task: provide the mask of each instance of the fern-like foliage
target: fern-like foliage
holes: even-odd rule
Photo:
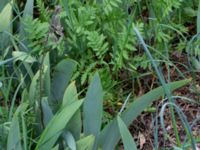
[[[92,76],[92,72],[93,72],[95,67],[97,63],[96,62],[92,63],[91,64],[87,66],[87,69],[86,67],[81,77],[81,83],[83,86],[84,82],[85,84],[88,78],[89,80]]]
[[[60,22],[60,19],[59,14],[54,14],[48,21],[48,22],[41,18],[33,19],[30,17],[26,17],[23,23],[25,29],[24,29],[26,33],[26,37],[28,41],[28,46],[32,51],[34,53],[40,54],[46,52],[44,51],[49,51],[53,49],[56,50],[58,50],[58,54],[62,55],[64,52],[63,53],[64,45],[63,39],[64,35],[63,32],[63,28]],[[40,4],[43,6],[40,0],[38,0],[39,4]],[[47,18],[45,19],[48,19],[48,16],[46,16]],[[42,9],[44,8],[42,7],[41,7]]]
[[[29,42],[28,46],[32,51],[32,53],[39,54],[43,53],[45,49],[44,48],[46,44],[47,46],[47,40],[49,29],[49,24],[45,22],[44,23],[42,22],[38,19],[34,19],[34,20],[30,17],[26,17],[23,23],[24,23],[25,30],[28,42]]]
[[[154,0],[153,3],[155,10],[154,8],[155,13],[158,17],[159,18],[165,17],[167,16],[172,12],[173,8],[179,8],[183,0]]]
[[[101,60],[103,59],[105,55],[108,50],[108,43],[104,40],[106,40],[106,37],[102,34],[100,34],[96,31],[93,31],[85,33],[87,34],[87,39],[88,41],[87,46],[92,49],[95,53],[96,56]]]
[[[116,66],[112,69],[116,70],[123,69],[121,68],[127,69],[129,65],[128,65],[131,61],[132,56],[133,56],[135,51],[137,51],[136,46],[137,39],[135,35],[132,31],[133,26],[137,26],[141,33],[143,33],[143,25],[142,23],[138,23],[135,25],[130,25],[127,27],[128,26],[123,26],[122,31],[117,34],[116,37],[116,47],[113,48],[113,52],[112,56],[113,64],[118,64],[113,66]]]
[[[67,16],[64,16],[65,20],[66,26],[68,46],[68,54],[75,57],[77,59],[82,62],[79,70],[84,70],[81,78],[82,84],[86,81],[93,72],[97,66],[101,68],[107,67],[112,70],[116,73],[122,69],[127,69],[130,63],[132,62],[130,56],[133,56],[136,49],[136,37],[133,32],[131,23],[127,26],[127,12],[123,11],[122,4],[122,0],[103,0],[102,5],[97,5],[95,2],[93,3],[86,2],[85,4],[77,3],[68,3],[70,8]],[[142,30],[143,26],[138,26],[139,30]],[[87,61],[85,61],[87,57]],[[96,62],[94,66],[94,62]],[[109,85],[106,86],[109,87]]]
[[[103,8],[106,15],[108,15],[113,12],[114,9],[119,8],[119,4],[123,2],[120,0],[103,0]]]
[[[37,7],[39,11],[40,15],[40,19],[44,21],[48,21],[50,18],[50,14],[48,10],[48,8],[45,8],[44,1],[42,0],[36,0]]]

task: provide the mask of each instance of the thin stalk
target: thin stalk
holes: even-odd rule
[[[187,135],[191,141],[191,148],[194,150],[196,150],[196,143],[194,137],[193,137],[191,128],[186,118],[186,117],[179,107],[174,103],[172,103],[168,102],[170,103],[165,103],[161,109],[160,117],[161,119],[161,125],[164,130],[164,132],[167,132],[164,126],[164,112],[168,104],[169,105],[173,105],[173,107],[177,113],[185,129]],[[185,143],[182,143],[184,144],[178,147],[184,147]]]
[[[19,84],[16,89],[12,99],[9,113],[8,120],[11,121],[12,120],[12,116],[14,111],[14,105],[17,98],[17,95],[23,83],[24,78]]]
[[[167,86],[165,80],[163,76],[159,70],[157,64],[154,60],[145,43],[141,35],[136,27],[134,27],[134,31],[136,34],[143,47],[145,52],[151,61],[154,69],[155,70],[159,80],[161,83],[163,87],[163,89],[165,92],[167,97],[171,103],[174,103],[174,101],[171,95],[170,87]],[[181,142],[179,137],[178,130],[176,126],[176,120],[174,110],[172,105],[170,105],[170,109],[171,113],[173,127],[176,138],[177,144],[179,146],[181,146]]]
[[[29,149],[27,147],[27,130],[25,120],[24,115],[25,114],[21,113],[22,127],[22,132],[23,136],[22,139],[23,137],[23,142],[24,150],[25,150]]]
[[[39,101],[41,112],[41,119],[42,127],[45,128],[45,126],[43,120],[43,113],[42,104],[43,90],[43,77],[42,79],[43,71],[43,66],[45,55],[46,54],[42,54],[42,56],[40,66],[40,73],[39,77],[40,89],[40,97]]]

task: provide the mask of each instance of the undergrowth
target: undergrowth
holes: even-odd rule
[[[193,136],[192,127],[198,123],[199,118],[195,119],[192,123],[188,121],[177,101],[173,91],[187,84],[194,89],[196,95],[200,95],[200,90],[196,89],[199,79],[200,61],[199,57],[200,51],[199,47],[200,21],[200,2],[196,0],[187,1],[183,0],[79,0],[26,0],[9,0],[3,0],[0,5],[0,116],[0,149],[6,149],[10,150],[17,149],[39,149],[43,150],[48,149],[96,150],[98,149],[109,150],[122,147],[126,150],[138,149],[138,141],[134,141],[128,128],[135,119],[144,111],[154,114],[153,122],[154,142],[152,149],[166,149],[165,145],[159,145],[158,136],[159,129],[158,124],[160,124],[164,136],[163,141],[167,141],[171,139],[167,132],[164,119],[166,108],[169,108],[175,142],[169,146],[173,149],[198,149],[199,136]],[[185,131],[184,141],[182,140],[177,125],[180,121]],[[162,98],[161,106],[155,111],[155,101]],[[181,97],[184,101],[188,100],[199,107],[199,101]],[[178,61],[179,57],[184,57],[183,61]],[[172,77],[172,70],[177,77]]]

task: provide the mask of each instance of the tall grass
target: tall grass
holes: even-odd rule
[[[122,0],[105,1],[88,1],[83,5],[81,1],[61,0],[63,1],[51,1],[53,5],[46,9],[47,1],[37,0],[37,5],[38,9],[34,9],[35,5],[33,0],[29,0],[19,9],[15,0],[8,3],[0,9],[0,20],[4,19],[6,21],[0,23],[0,37],[7,43],[0,42],[0,79],[0,149],[4,149],[13,150],[13,149],[24,150],[34,149],[39,150],[59,149],[86,150],[96,150],[98,149],[109,150],[115,149],[122,138],[124,150],[137,150],[137,145],[128,129],[134,120],[148,107],[154,102],[162,97],[167,97],[162,102],[162,107],[159,116],[157,112],[155,122],[155,149],[159,149],[158,140],[158,117],[160,117],[160,123],[167,138],[167,133],[164,122],[165,109],[169,106],[172,117],[173,128],[176,138],[177,147],[183,148],[188,147],[195,149],[197,141],[193,136],[191,128],[199,120],[197,119],[190,125],[182,111],[175,103],[175,99],[180,98],[193,102],[193,100],[179,96],[173,96],[172,92],[191,82],[191,79],[185,79],[185,75],[176,66],[176,62],[170,61],[168,47],[165,42],[165,55],[162,50],[156,50],[161,45],[156,45],[148,46],[138,29],[143,29],[148,41],[151,41],[152,36],[147,33],[157,29],[155,28],[142,27],[138,14],[145,22],[145,16],[143,16],[143,2],[138,1],[129,4],[133,5],[134,9],[132,11],[127,0],[124,4]],[[120,81],[120,76],[117,74],[122,71],[134,74],[137,70],[136,66],[130,69],[131,60],[128,58],[130,53],[131,59],[135,60],[138,50],[128,51],[137,47],[139,44],[129,37],[137,37],[148,59],[143,58],[142,62],[150,62],[157,76],[161,86],[154,89],[138,97],[132,97],[132,92],[129,90],[122,92],[126,96],[120,109],[105,125],[103,121],[104,106],[106,103],[105,95],[108,90],[112,89],[113,95],[118,95],[118,89],[123,89],[123,86],[119,86],[130,80],[136,80],[147,75],[152,74],[152,70],[148,73],[142,73]],[[110,82],[107,76],[103,78],[97,71],[103,69],[106,65],[117,76],[110,79],[118,78],[117,82],[108,89],[104,89],[103,81]],[[50,29],[47,33],[42,31],[35,34],[36,31],[29,35],[25,29],[26,16],[30,17],[28,21],[40,28],[44,22],[49,25]],[[83,77],[75,78],[73,74],[81,75],[80,70],[76,71],[82,64],[87,71],[89,65],[92,61],[96,62],[85,84],[81,84]],[[182,32],[170,25],[162,23],[162,20],[168,17],[160,16],[159,23],[152,21],[152,27],[157,27],[178,33],[182,39],[186,40]],[[53,36],[55,38],[59,38],[59,25],[55,27],[51,24],[56,17],[61,17],[60,21],[63,26],[63,39],[64,44],[60,45],[54,41],[50,41],[49,37]],[[177,127],[175,113],[176,111],[185,129],[186,133],[185,141],[181,143]],[[170,75],[170,66],[173,66],[176,70],[185,80],[171,82]],[[188,47],[188,58],[190,63],[194,56],[189,52],[193,42],[198,39],[198,34],[190,40]],[[166,81],[159,65],[166,62],[168,71],[168,80]],[[55,2],[64,9],[59,16],[55,16],[54,12]],[[104,52],[98,52],[101,48],[96,48],[95,45],[105,46],[108,51]],[[87,17],[87,12],[96,12],[89,15],[95,15],[88,22]],[[145,4],[148,9],[152,9],[159,6],[152,2],[152,6]],[[137,26],[132,29],[133,18],[138,19]],[[45,13],[52,17],[51,20],[44,20]],[[97,40],[88,37],[93,35],[93,33],[97,33]],[[119,20],[119,28],[113,21]],[[33,15],[39,15],[38,19],[33,19]],[[16,33],[13,33],[13,24],[18,24],[14,28]],[[56,46],[63,46],[63,52]],[[39,10],[39,14],[34,14],[35,10]],[[198,31],[199,34],[199,21],[197,21]],[[173,7],[170,7],[168,13],[170,13]],[[160,58],[154,58],[155,53]],[[98,16],[94,13],[101,14],[103,16]],[[46,10],[41,12],[41,7]],[[122,35],[126,39],[120,39]],[[178,9],[180,3],[176,4]],[[124,14],[122,10],[128,11]],[[16,16],[12,17],[14,11]],[[81,16],[86,18],[76,18]],[[185,64],[180,64],[186,68]],[[29,30],[34,29],[30,26]],[[120,87],[119,88],[112,88],[116,86]],[[115,70],[114,67],[120,67]],[[116,55],[119,51],[120,55]],[[95,41],[96,43],[90,44]],[[117,61],[115,59],[119,57]]]

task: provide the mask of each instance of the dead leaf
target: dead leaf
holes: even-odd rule
[[[140,149],[142,149],[144,144],[146,143],[146,141],[145,136],[141,133],[139,131],[138,139],[139,137],[140,145]]]

